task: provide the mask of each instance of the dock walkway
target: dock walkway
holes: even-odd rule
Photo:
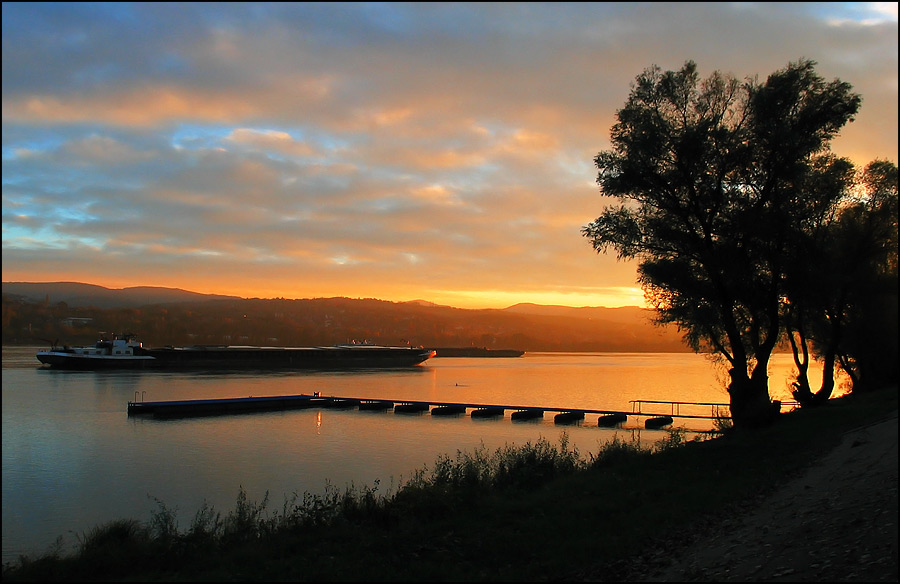
[[[645,428],[656,429],[671,425],[676,418],[716,420],[728,419],[728,404],[639,400],[632,401],[632,411],[498,404],[397,400],[313,395],[298,395],[163,401],[148,402],[138,401],[128,402],[127,412],[129,416],[151,415],[155,418],[172,418],[314,408],[357,408],[361,410],[392,410],[396,413],[430,413],[434,415],[465,415],[467,411],[472,418],[500,417],[510,410],[512,420],[542,419],[545,412],[555,413],[554,421],[559,424],[583,423],[586,415],[597,415],[596,425],[609,427],[621,425],[631,418],[643,419]],[[682,409],[690,406],[710,407],[709,414],[683,413]],[[647,405],[668,406],[668,411],[643,411]]]

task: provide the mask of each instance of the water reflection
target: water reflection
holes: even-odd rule
[[[351,372],[64,372],[39,368],[34,356],[36,349],[3,348],[3,561],[22,553],[42,551],[59,535],[72,535],[108,520],[130,517],[146,521],[155,508],[154,497],[179,510],[182,527],[205,502],[220,511],[229,512],[241,487],[251,499],[261,500],[268,490],[275,506],[281,497],[296,492],[321,493],[326,485],[395,485],[418,469],[432,465],[438,456],[545,440],[557,445],[563,437],[585,457],[613,438],[650,444],[666,436],[666,432],[635,427],[598,429],[595,418],[570,426],[555,426],[552,414],[536,420],[511,421],[509,411],[501,418],[473,419],[469,416],[403,416],[386,410],[314,409],[173,420],[127,417],[127,401],[152,401],[309,394],[376,399],[488,404],[628,411],[632,399],[710,402],[727,402],[727,394],[713,367],[701,356],[689,354],[531,354],[515,359],[434,358],[419,368]],[[791,368],[789,356],[770,368],[773,399]]]

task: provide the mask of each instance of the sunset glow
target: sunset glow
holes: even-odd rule
[[[693,59],[704,77],[716,69],[740,77],[765,76],[802,57],[815,60],[820,76],[848,81],[863,98],[860,114],[834,142],[834,152],[862,165],[879,158],[897,162],[897,3],[615,3],[136,4],[6,3],[3,9],[3,281],[78,281],[107,287],[158,286],[259,298],[351,297],[425,301],[465,308],[501,308],[521,302],[575,306],[643,305],[634,264],[596,253],[579,231],[610,203],[599,194],[592,157],[609,146],[609,131],[636,75],[653,64],[672,70]]]

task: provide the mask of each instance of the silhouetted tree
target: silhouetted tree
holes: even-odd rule
[[[602,194],[620,200],[582,230],[598,253],[615,248],[620,259],[637,259],[640,282],[661,323],[676,323],[693,350],[710,350],[729,362],[731,414],[736,427],[769,423],[780,409],[768,394],[767,364],[780,336],[785,275],[809,201],[806,189],[810,183],[836,173],[844,163],[829,154],[829,143],[858,110],[861,101],[848,84],[836,80],[828,84],[814,72],[814,61],[802,60],[770,75],[764,84],[752,78],[742,82],[717,71],[701,82],[694,62],[688,61],[680,71],[663,71],[655,65],[638,76],[611,132],[612,149],[598,153],[595,159]]]
[[[846,299],[842,312],[825,313],[830,326],[821,335],[814,331],[813,342],[816,347],[835,345],[837,358],[852,380],[854,391],[863,391],[898,382],[898,170],[895,164],[885,161],[875,161],[867,166],[860,175],[857,192],[848,204],[842,208],[834,230],[831,272],[836,274],[841,285],[833,290]],[[827,336],[834,330],[837,334],[837,340]],[[828,398],[816,394],[817,402]]]
[[[854,183],[854,169],[848,161],[834,161],[825,168],[811,174],[798,202],[803,207],[795,219],[797,227],[792,244],[794,252],[788,259],[784,280],[783,323],[797,369],[794,396],[803,406],[823,402],[831,396],[835,382],[835,365],[840,344],[843,316],[850,301],[848,290],[853,281],[852,266],[845,270],[846,261],[851,254],[846,243],[840,241],[840,208],[850,196]],[[821,388],[813,395],[807,373],[813,356],[821,359],[823,366]]]

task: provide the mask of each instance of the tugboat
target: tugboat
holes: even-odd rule
[[[195,369],[216,370],[249,369],[267,370],[276,369],[352,369],[409,367],[419,365],[436,354],[434,350],[407,346],[382,346],[367,344],[352,344],[321,347],[276,347],[209,345],[152,348],[146,347],[131,333],[108,340],[101,339],[92,347],[53,347],[48,351],[37,352],[36,358],[42,363],[58,369],[91,370],[116,369]]]
[[[142,345],[132,333],[124,335],[114,335],[112,340],[100,339],[91,347],[58,347],[54,345],[47,351],[37,352],[36,357],[40,362],[53,368],[83,370],[124,369],[144,368],[155,362],[155,358],[145,353]]]

